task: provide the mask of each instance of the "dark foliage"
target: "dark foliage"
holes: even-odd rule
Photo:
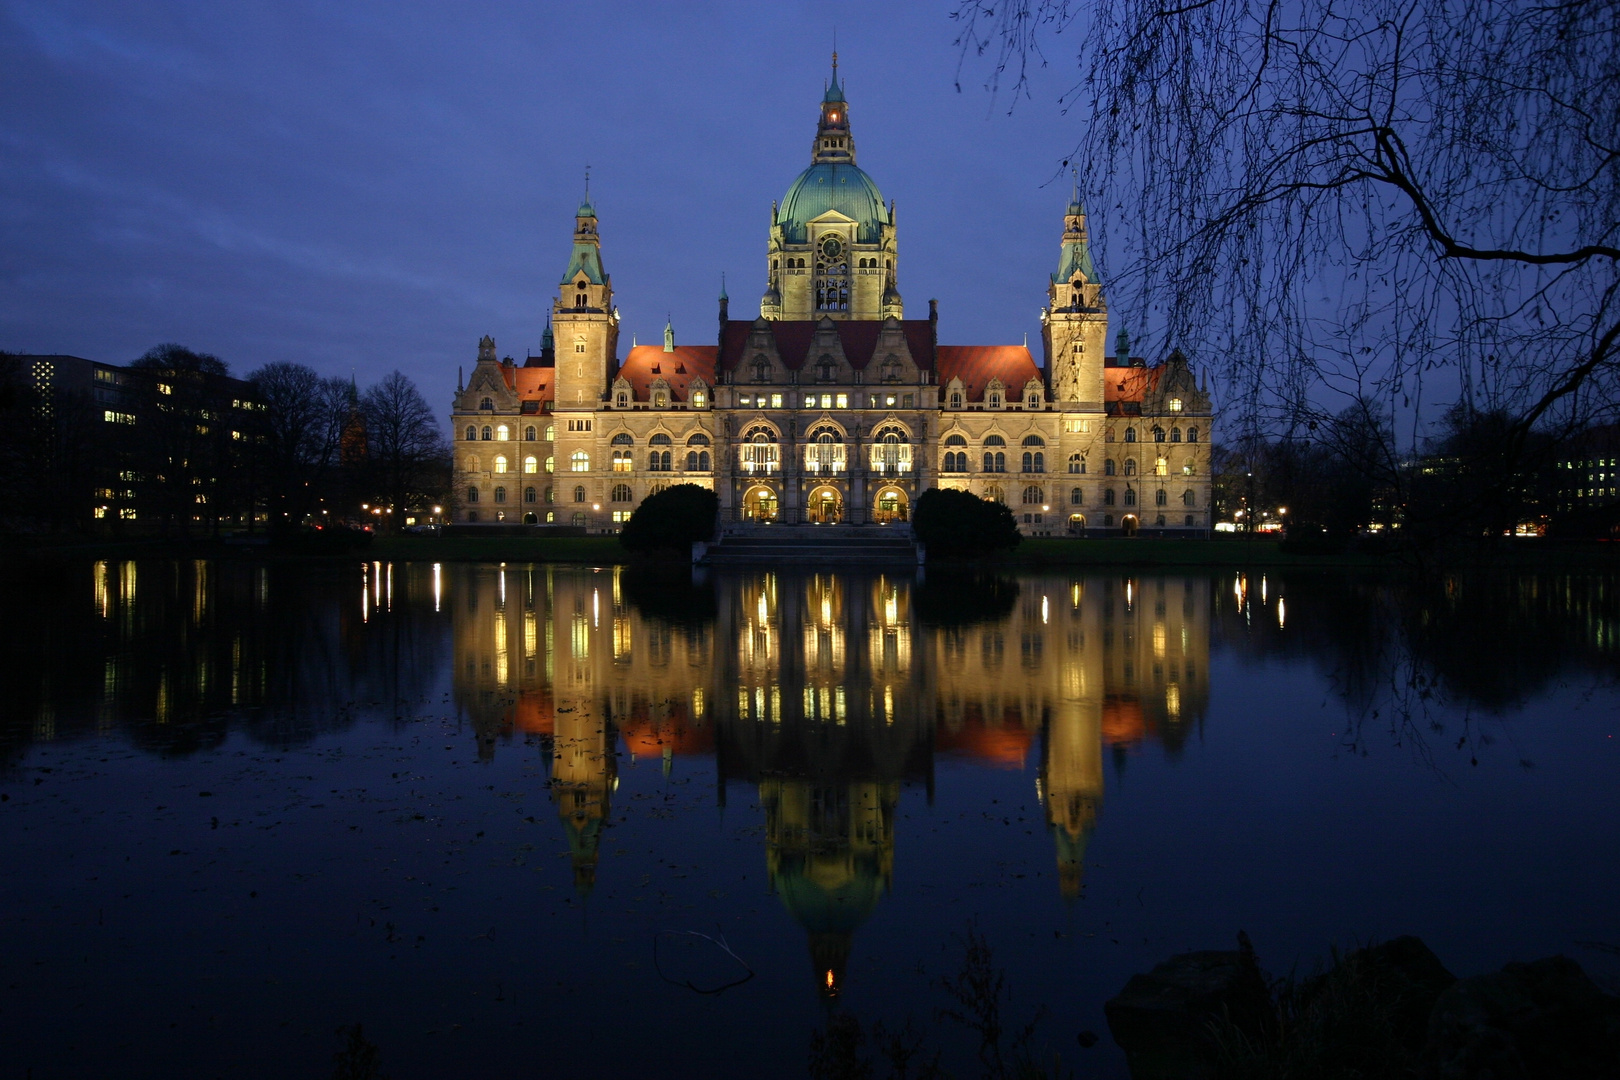
[[[662,552],[690,553],[691,543],[712,540],[719,507],[718,497],[713,491],[694,484],[679,484],[649,496],[640,504],[620,534],[620,543],[629,551],[639,554]]]
[[[694,583],[689,565],[683,561],[669,566],[633,565],[624,571],[620,580],[624,596],[643,616],[676,626],[695,628],[713,622],[718,612],[714,588],[706,583]]]
[[[1020,593],[1020,587],[1016,579],[990,574],[936,572],[928,573],[926,580],[916,586],[912,595],[912,611],[918,619],[936,627],[959,628],[985,622],[997,622],[1010,615]]]
[[[912,523],[916,536],[926,547],[930,558],[978,558],[1015,548],[1021,540],[1012,512],[1003,504],[982,499],[970,492],[953,489],[933,489],[923,493],[916,502]]]

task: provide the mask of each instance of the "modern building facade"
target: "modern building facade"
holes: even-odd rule
[[[1009,506],[1026,534],[1206,534],[1211,526],[1209,454],[1210,399],[1179,352],[1152,366],[1131,356],[1125,333],[1107,355],[1107,305],[1091,254],[1084,209],[1072,199],[1064,215],[1058,269],[1048,277],[1041,319],[1042,363],[1024,345],[942,345],[935,302],[924,319],[908,319],[899,286],[896,208],[856,163],[856,149],[836,63],[823,98],[810,163],[774,207],[766,246],[765,289],[756,319],[732,319],[723,290],[714,344],[677,344],[670,326],[661,345],[634,346],[619,356],[619,313],[603,259],[598,214],[588,196],[577,211],[572,250],[537,358],[499,360],[493,339],[483,338],[471,377],[459,385],[451,412],[459,522],[556,523],[614,532],[646,496],[673,483],[697,483],[717,491],[726,521],[881,524],[907,518],[918,494],[932,487],[964,488]]]

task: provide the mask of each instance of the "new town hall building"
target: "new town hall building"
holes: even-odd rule
[[[677,346],[668,327],[662,343],[619,351],[619,316],[603,261],[596,210],[588,198],[578,209],[572,248],[539,356],[520,364],[497,358],[494,340],[484,337],[472,375],[457,391],[452,413],[458,522],[554,523],[614,532],[644,497],[674,483],[695,483],[717,490],[725,521],[864,524],[906,520],[916,496],[932,487],[960,487],[1010,506],[1025,534],[1206,534],[1211,526],[1210,399],[1179,352],[1151,367],[1131,357],[1123,331],[1115,355],[1106,355],[1107,308],[1090,252],[1084,210],[1073,200],[1064,217],[1061,253],[1042,314],[1042,364],[1022,345],[942,345],[936,304],[925,319],[906,319],[899,283],[895,207],[857,163],[848,110],[835,66],[821,105],[811,162],[774,208],[766,253],[767,283],[757,318],[732,320],[722,291],[715,343]]]

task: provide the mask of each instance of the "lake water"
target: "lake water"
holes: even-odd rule
[[[804,1076],[811,1035],[837,1013],[914,1026],[950,1060],[972,1052],[936,980],[959,970],[969,926],[986,939],[1010,986],[1009,1021],[1043,1015],[1033,1045],[1091,1076],[1125,1075],[1100,1009],[1132,974],[1189,948],[1230,948],[1243,929],[1272,973],[1308,969],[1332,947],[1416,932],[1460,975],[1563,951],[1612,989],[1620,978],[1620,694],[1620,590],[1604,575],[1458,576],[1419,587],[1366,578],[1269,572],[1048,574],[977,578],[747,572],[702,579],[563,566],[139,561],[8,572],[0,753],[0,1076],[330,1076],[343,1027],[361,1022],[390,1076]]]

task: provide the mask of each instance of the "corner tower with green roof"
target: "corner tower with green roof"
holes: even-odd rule
[[[896,275],[897,254],[893,205],[886,205],[876,184],[857,164],[848,108],[834,53],[832,77],[823,95],[810,166],[794,180],[779,205],[773,207],[767,259],[768,281],[760,312],[767,319],[792,320],[833,319],[870,320],[904,316]]]
[[[1045,363],[1052,394],[1059,407],[1100,413],[1107,320],[1107,308],[1089,246],[1085,212],[1076,189],[1065,215],[1058,270],[1049,279],[1049,304],[1042,316]]]

